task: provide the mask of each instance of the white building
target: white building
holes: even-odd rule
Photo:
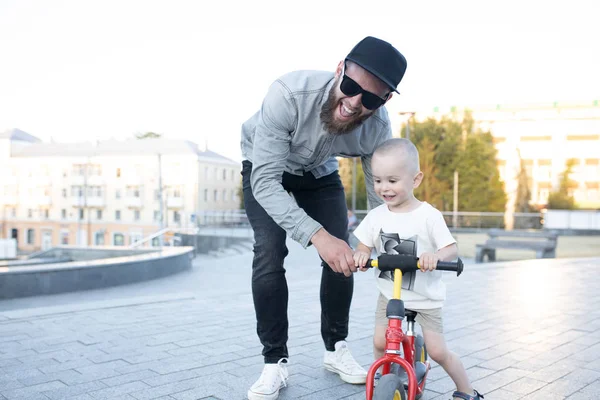
[[[210,151],[201,151],[196,144],[185,140],[151,139],[107,140],[94,143],[46,143],[20,130],[14,129],[0,134],[0,237],[17,238],[19,249],[27,251],[43,249],[60,244],[128,245],[165,227],[190,228],[202,222],[202,215],[207,211],[239,210],[238,190],[240,183],[240,164]]]

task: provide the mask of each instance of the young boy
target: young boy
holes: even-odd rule
[[[458,388],[453,394],[454,400],[476,400],[484,398],[471,385],[463,365],[457,355],[448,350],[443,334],[442,309],[446,291],[441,272],[435,270],[438,260],[451,261],[457,258],[458,251],[456,243],[445,223],[442,214],[432,206],[415,198],[413,191],[422,183],[423,175],[419,168],[419,156],[416,148],[408,139],[390,139],[377,148],[372,159],[372,169],[375,193],[385,201],[382,205],[370,211],[354,232],[359,242],[354,255],[355,265],[363,270],[367,260],[371,257],[372,248],[376,249],[377,253],[417,255],[420,260],[421,271],[404,274],[402,281],[402,299],[406,308],[417,312],[416,320],[422,328],[426,348],[430,357],[445,369]],[[377,306],[374,339],[374,355],[376,359],[383,355],[387,325],[386,312],[387,300],[392,297],[393,285],[390,272],[375,271],[380,292]]]

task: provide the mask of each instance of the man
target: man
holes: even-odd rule
[[[241,146],[244,160],[242,169],[244,202],[248,218],[254,232],[255,243],[252,270],[252,289],[257,322],[257,332],[263,347],[265,366],[260,377],[248,392],[248,399],[273,400],[287,381],[288,291],[283,264],[287,255],[286,234],[304,246],[314,245],[322,260],[322,272],[320,290],[321,310],[321,332],[325,347],[324,368],[338,374],[346,383],[365,384],[366,372],[352,357],[345,341],[348,333],[349,312],[353,290],[354,254],[348,244],[347,213],[344,191],[338,172],[337,156],[362,158],[370,208],[381,203],[373,191],[370,161],[374,149],[381,143],[391,137],[391,127],[384,104],[391,98],[406,70],[406,61],[403,55],[388,43],[373,37],[366,37],[355,46],[344,60],[339,63],[335,72],[298,71],[282,76],[271,85],[259,111],[243,124]]]

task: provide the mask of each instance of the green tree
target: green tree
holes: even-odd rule
[[[420,168],[424,175],[421,185],[416,189],[415,193],[416,197],[430,204],[439,209],[443,209],[444,202],[442,197],[449,189],[447,182],[441,181],[438,177],[440,174],[435,159],[435,148],[434,144],[429,137],[424,137],[420,142],[418,146],[420,163]]]
[[[352,182],[353,158],[343,158],[339,160],[340,167],[339,172],[345,192],[347,207],[351,210],[352,202]],[[361,210],[367,210],[367,200],[366,187],[364,179],[364,172],[363,172],[361,160],[357,159],[356,166],[356,209]]]
[[[153,139],[162,137],[162,134],[157,133],[153,132],[148,132],[144,133],[140,133],[134,135],[138,139]]]
[[[560,176],[559,187],[557,191],[551,192],[548,198],[548,202],[547,209],[562,209],[569,210],[576,209],[574,198],[569,193],[569,189],[575,188],[578,184],[575,182],[570,180],[570,176],[572,172],[575,162],[575,160],[568,160],[566,164],[566,168]]]
[[[420,199],[428,201],[439,209],[445,211],[453,210],[454,171],[459,171],[459,200],[458,209],[462,211],[504,211],[506,198],[496,163],[496,153],[491,134],[475,128],[474,120],[470,114],[466,113],[461,122],[445,117],[440,120],[432,118],[411,124],[411,139],[419,149],[421,168],[424,173],[424,180],[420,189],[416,192]]]
[[[491,133],[487,132],[476,132],[468,135],[465,142],[465,146],[462,152],[458,166],[459,178],[459,202],[458,207],[459,211],[473,211],[504,212],[506,203],[506,196],[503,185],[500,179],[496,159],[496,150],[494,146]]]

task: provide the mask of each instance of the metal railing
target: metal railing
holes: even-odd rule
[[[442,212],[448,226],[454,229],[487,229],[498,228],[503,229],[506,227],[505,218],[505,213],[501,212],[473,212],[461,211],[456,213],[450,211],[446,212]],[[233,228],[250,229],[250,225],[244,210],[236,210],[232,211],[208,211],[200,213],[199,224],[198,226],[200,230],[205,230],[209,228]],[[544,222],[544,213],[513,213],[513,229],[542,229]],[[367,213],[367,210],[356,210],[355,214],[358,220],[362,220]]]

